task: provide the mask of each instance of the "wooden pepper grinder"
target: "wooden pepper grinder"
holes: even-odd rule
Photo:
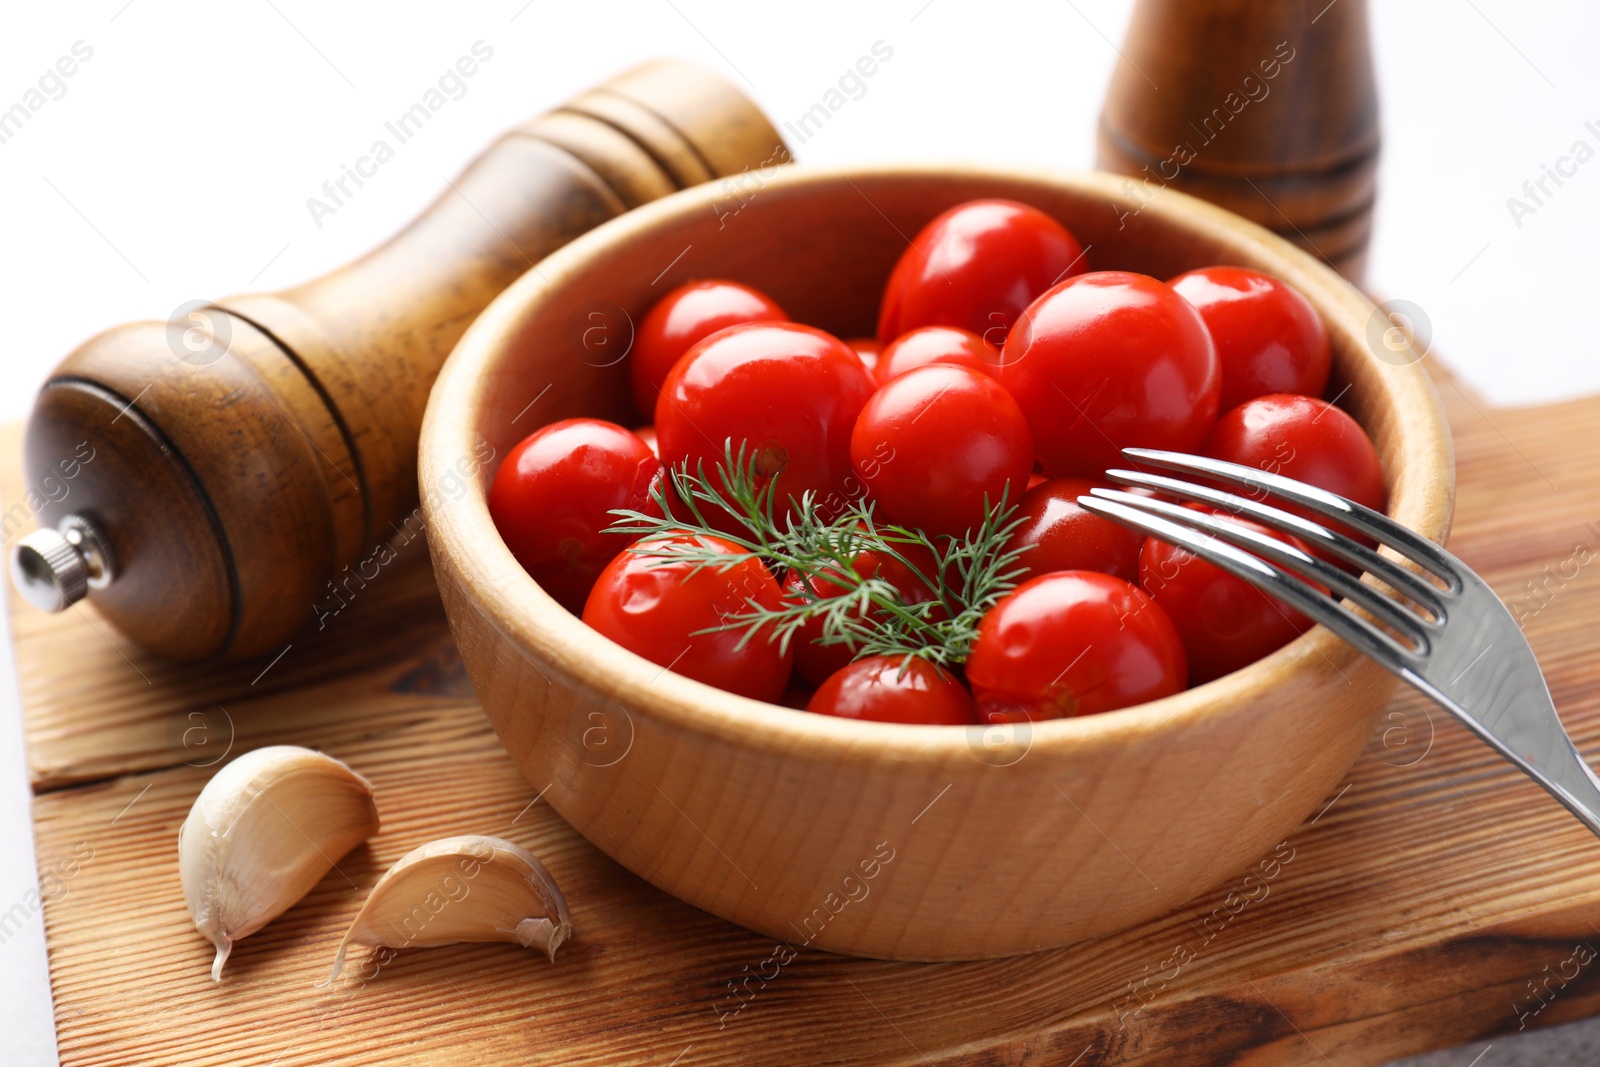
[[[1359,285],[1364,271],[1374,201],[1380,135],[1365,0],[1296,4],[1276,0],[1137,0],[1098,127],[1098,166],[1208,199],[1270,229],[1327,261]]]
[[[493,298],[546,254],[630,208],[701,182],[789,160],[783,140],[756,106],[722,78],[678,61],[644,64],[509,133],[490,146],[407,229],[356,262],[293,289],[202,304],[168,322],[128,323],[93,338],[61,361],[38,397],[24,440],[28,484],[69,486],[12,554],[13,580],[31,603],[59,611],[86,595],[126,635],[158,655],[179,659],[239,659],[278,650],[309,621],[336,574],[386,538],[417,502],[415,452],[428,393],[442,363],[466,328]]]

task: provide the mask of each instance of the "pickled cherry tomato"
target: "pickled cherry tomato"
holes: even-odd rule
[[[1139,560],[1140,584],[1169,615],[1182,638],[1188,660],[1190,684],[1197,685],[1235,671],[1267,655],[1311,627],[1311,621],[1284,602],[1182,548],[1152,537],[1145,541]],[[1307,551],[1305,543],[1244,519],[1228,515],[1234,522]],[[1191,504],[1194,510],[1227,516],[1222,511]]]
[[[743,630],[717,629],[750,610],[750,602],[775,611],[781,600],[779,586],[763,563],[748,555],[728,569],[694,567],[691,562],[649,558],[630,551],[616,557],[599,576],[582,611],[583,622],[621,646],[676,673],[753,699],[775,702],[784,694],[791,672],[791,655],[760,631],[745,642]],[[696,544],[737,555],[740,547],[715,536],[686,534],[654,544]]]
[[[901,335],[884,348],[876,369],[876,379],[881,384],[916,367],[936,363],[954,363],[992,376],[999,357],[999,351],[971,331],[945,326],[928,326],[914,329]]]
[[[851,663],[828,678],[816,691],[807,704],[807,711],[849,719],[919,725],[967,725],[976,723],[973,700],[958,678],[924,659],[899,656],[873,656]]]
[[[1068,478],[1047,481],[1025,492],[1017,517],[1024,522],[1013,534],[1007,548],[1013,550],[1028,548],[1017,564],[1030,576],[1065,570],[1090,570],[1114,575],[1132,583],[1138,581],[1140,550],[1145,538],[1142,533],[1084,510],[1076,501],[1099,484],[1086,479]]]
[[[1216,419],[1221,378],[1215,350],[1203,320],[1192,305],[1155,278],[1123,272],[1101,272],[1076,276],[1050,290],[1029,306],[1017,323],[1002,352],[996,377],[1018,402],[1033,432],[1035,448],[1047,475],[1097,478],[1121,461],[1119,449],[1132,446],[1193,451],[1200,446]]]
[[[690,349],[668,375],[657,403],[655,422],[662,462],[674,471],[685,463],[691,475],[702,466],[709,475],[724,461],[724,444],[731,441],[735,457],[743,443],[761,479],[776,479],[775,500],[780,509],[809,490],[843,508],[851,481],[851,435],[857,417],[873,391],[873,380],[856,354],[842,342],[818,329],[793,323],[766,323],[729,327]]]
[[[1383,470],[1375,446],[1360,425],[1349,415],[1325,401],[1308,396],[1272,395],[1249,400],[1220,417],[1205,446],[1206,455],[1296,479],[1351,499],[1376,510],[1384,510],[1387,497]]]
[[[611,509],[650,510],[650,491],[662,474],[661,464],[644,441],[621,426],[595,419],[574,418],[547,425],[515,445],[497,471],[488,492],[488,508],[500,535],[524,569],[554,598],[574,613],[579,612],[599,572],[629,543],[630,537],[603,532],[616,521]]]
[[[630,379],[635,405],[647,418],[654,413],[659,390],[674,364],[695,344],[722,329],[742,323],[787,321],[788,316],[770,297],[748,286],[728,280],[706,280],[687,283],[668,293],[652,307],[640,323],[629,359]]]
[[[636,428],[633,432],[644,442],[651,452],[659,457],[659,448],[655,429],[652,425]]]
[[[883,346],[876,340],[872,338],[852,338],[844,341],[850,348],[855,351],[868,371],[873,374],[876,381],[876,369],[881,357]]]
[[[982,523],[989,509],[1021,498],[1032,469],[1033,444],[1026,420],[1010,395],[990,376],[958,365],[932,364],[908,371],[881,386],[862,409],[851,436],[850,450],[856,473],[884,519],[938,536],[959,536]]]
[[[1183,690],[1188,672],[1182,640],[1170,617],[1142,590],[1115,576],[1085,571],[1066,571],[1041,575],[1022,584],[993,607],[980,623],[978,635],[966,664],[966,675],[977,701],[980,718],[990,722],[1031,721],[1100,713],[1160,698]]]
[[[1300,394],[1319,397],[1326,387],[1331,363],[1329,335],[1318,313],[1299,291],[1270,275],[1240,267],[1214,266],[1188,272],[1170,280],[1169,285],[1199,310],[1216,347],[1222,375],[1220,409],[1225,412],[1249,399],[1270,394]]]
[[[893,268],[880,308],[878,340],[886,345],[905,332],[926,325],[947,325],[969,330],[999,348],[1017,317],[1037,296],[1062,280],[1087,269],[1081,244],[1063,225],[1037,209],[1008,199],[983,199],[959,204],[930,221],[916,236]]]

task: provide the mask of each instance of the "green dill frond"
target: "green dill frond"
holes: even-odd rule
[[[777,503],[775,478],[761,479],[747,444],[728,441],[712,473],[700,462],[691,473],[686,463],[668,471],[669,492],[658,486],[652,493],[658,515],[621,509],[609,531],[638,538],[628,551],[666,563],[691,563],[690,575],[709,569],[724,572],[754,555],[781,581],[793,572],[804,576],[797,593],[774,609],[747,598],[744,611],[730,614],[722,624],[701,632],[740,631],[740,648],[758,635],[787,649],[801,629],[818,622],[820,645],[852,645],[857,658],[882,655],[922,658],[947,668],[966,660],[985,612],[1015,587],[1024,570],[1018,565],[1025,549],[1008,549],[1009,540],[1023,521],[1007,498],[987,508],[983,523],[962,537],[931,537],[920,529],[878,522],[872,502],[856,499],[834,519],[824,517],[812,492]],[[866,552],[904,566],[933,593],[929,601],[908,605],[890,581],[855,570],[855,561]],[[683,534],[713,537],[738,549],[732,552],[716,543],[681,540]],[[817,596],[811,582],[823,581],[840,590],[835,596]]]

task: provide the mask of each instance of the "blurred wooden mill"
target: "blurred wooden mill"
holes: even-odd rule
[[[1098,166],[1210,200],[1268,228],[1328,262],[1359,286],[1364,275],[1375,197],[1380,131],[1365,0],[1310,0],[1137,0],[1098,126]]]

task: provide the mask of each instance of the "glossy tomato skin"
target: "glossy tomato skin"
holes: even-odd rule
[[[629,359],[630,384],[637,409],[648,418],[655,410],[659,390],[673,366],[695,344],[724,328],[745,323],[787,321],[788,316],[776,302],[756,289],[733,281],[713,279],[686,283],[661,298],[640,322]]]
[[[1291,606],[1179,547],[1150,537],[1145,542],[1140,555],[1140,584],[1169,615],[1182,638],[1188,662],[1190,683],[1196,686],[1242,668],[1289,642],[1313,624]],[[1307,552],[1305,544],[1296,538],[1275,533],[1256,523],[1235,517],[1231,520]],[[1196,510],[1216,514],[1226,514],[1200,505],[1188,505]]]
[[[1024,522],[1011,537],[1008,548],[1015,551],[1028,546],[1019,563],[1029,577],[1062,570],[1088,570],[1110,574],[1130,582],[1137,582],[1143,534],[1084,510],[1076,500],[1102,484],[1087,479],[1066,478],[1049,480],[1029,489],[1022,499],[1017,517]]]
[[[1240,267],[1214,266],[1191,271],[1170,280],[1169,285],[1199,310],[1216,347],[1222,375],[1220,409],[1225,412],[1254,397],[1281,393],[1320,396],[1326,387],[1331,365],[1330,342],[1326,327],[1312,305],[1298,290],[1270,275]]]
[[[1182,640],[1170,617],[1142,590],[1114,576],[1086,571],[1065,571],[1041,575],[1022,584],[992,608],[982,621],[965,670],[977,701],[980,718],[988,722],[1031,721],[1100,713],[1168,696],[1185,688],[1187,669]]]
[[[601,532],[617,520],[611,509],[650,510],[650,488],[661,475],[661,465],[646,443],[615,423],[576,417],[547,425],[515,445],[497,471],[488,493],[489,512],[507,546],[526,570],[550,595],[574,613],[579,612],[599,572],[630,542],[627,536]]]
[[[914,368],[934,363],[953,363],[992,376],[999,357],[999,351],[971,331],[945,326],[927,326],[914,329],[901,335],[884,348],[875,373],[877,381],[882,384]]]
[[[813,327],[790,323],[737,325],[720,332],[691,349],[669,373],[657,403],[655,423],[662,462],[673,470],[686,463],[692,473],[701,463],[709,474],[724,460],[724,442],[732,439],[734,455],[745,442],[761,476],[775,478],[779,506],[809,490],[825,501],[824,510],[842,510],[852,484],[850,442],[855,420],[875,387],[859,357],[845,343]]]
[[[990,376],[955,364],[933,364],[908,371],[881,386],[861,411],[851,437],[851,453],[856,472],[884,519],[938,536],[959,536],[983,521],[988,507],[1020,499],[1032,469],[1033,443],[1026,421],[1013,398]]]
[[[654,425],[635,428],[633,432],[640,440],[644,442],[651,452],[659,457],[659,448]]]
[[[922,577],[897,559],[870,551],[861,553],[852,563],[852,569],[863,577],[877,577],[889,583],[898,593],[904,605],[919,605],[937,598],[925,579],[932,579],[934,562],[931,553],[910,551],[918,546],[907,546],[902,554],[914,561]],[[851,662],[856,650],[854,645],[845,643],[823,644],[817,642],[823,632],[821,621],[813,617],[794,634],[791,644],[796,671],[811,685],[818,686]],[[785,576],[782,586],[786,601],[801,602],[838,596],[847,591],[846,587],[824,578],[792,571]],[[863,616],[870,620],[881,620],[882,612],[871,608]]]
[[[807,711],[843,718],[914,725],[971,725],[977,723],[973,699],[956,676],[922,659],[899,656],[873,656],[851,663],[827,679],[816,691],[807,703]]]
[[[611,561],[595,583],[581,614],[585,623],[623,647],[677,673],[737,694],[774,703],[784,695],[791,672],[791,655],[759,633],[739,648],[743,630],[696,633],[720,625],[749,610],[749,600],[775,611],[782,597],[777,583],[762,562],[750,556],[725,572],[710,567],[693,574],[691,563],[647,558],[630,551]],[[737,554],[739,547],[718,537],[686,534],[662,544],[695,543]]]
[[[1004,199],[983,199],[956,205],[925,225],[893,268],[880,309],[878,340],[885,345],[907,331],[926,325],[948,325],[970,330],[998,348],[1023,309],[1040,294],[1064,278],[1087,269],[1081,243],[1058,222],[1031,206]]]
[[[1375,446],[1360,425],[1345,412],[1318,398],[1279,394],[1252,399],[1222,415],[1205,445],[1206,455],[1294,478],[1349,498],[1381,512],[1385,507],[1387,495],[1383,471]]]
[[[882,355],[883,347],[875,338],[850,338],[844,342],[854,351],[868,371],[873,374],[876,382],[876,369]]]
[[[1036,451],[1048,476],[1098,478],[1120,462],[1119,449],[1134,446],[1193,452],[1202,444],[1216,419],[1221,377],[1215,349],[1203,320],[1193,306],[1155,278],[1123,272],[1099,272],[1071,278],[1043,295],[1023,313],[1002,351],[997,379],[1017,400],[1033,430]]]

